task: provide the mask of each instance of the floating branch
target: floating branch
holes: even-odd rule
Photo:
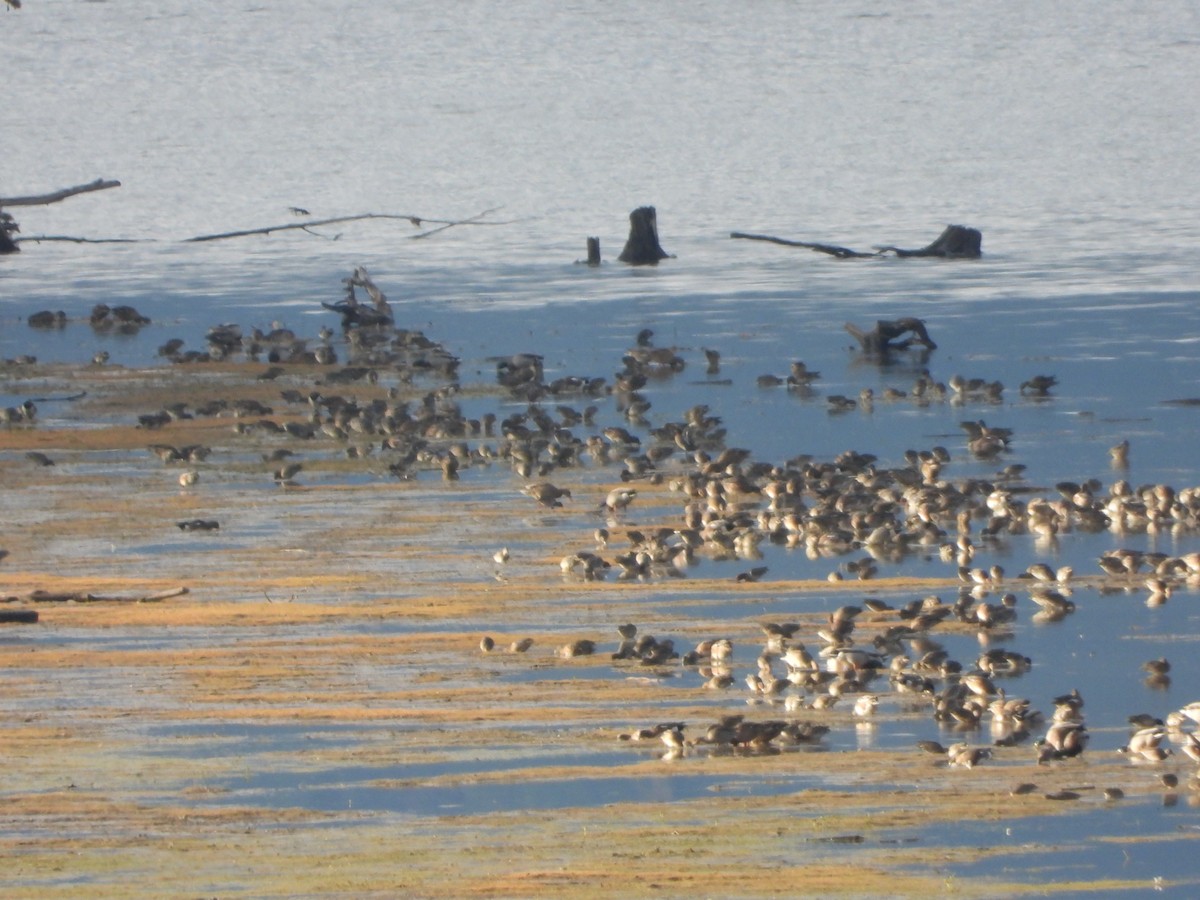
[[[932,257],[962,259],[980,258],[982,237],[981,232],[976,229],[958,225],[949,225],[935,241],[926,247],[916,250],[907,250],[892,246],[876,247],[873,252],[864,252],[834,245],[797,241],[766,235],[732,232],[730,238],[756,240],[809,249],[841,258],[867,258],[892,253],[901,258],[916,257]]]
[[[73,187],[66,188],[47,194],[8,198],[0,198],[0,208],[22,206],[49,205],[78,194],[108,189],[121,186],[121,181],[98,179],[90,183]]]
[[[426,219],[418,216],[403,214],[388,214],[370,213],[299,222],[281,225],[204,235],[189,238],[184,242],[204,242],[248,236],[269,234],[277,231],[296,230],[307,230],[318,226],[373,219],[406,220],[418,228],[426,223],[436,224],[441,226],[410,236],[414,239],[423,238],[458,225],[493,225],[510,224],[510,222],[483,222],[481,218],[499,209],[499,207],[486,210],[470,218],[462,220],[446,220]]]

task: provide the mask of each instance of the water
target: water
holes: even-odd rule
[[[1035,484],[1123,475],[1133,483],[1200,484],[1195,455],[1198,410],[1162,401],[1200,396],[1200,261],[1192,250],[1199,228],[1200,10],[1188,3],[1009,4],[948,11],[943,3],[667,4],[427,3],[135,0],[119,3],[30,0],[19,13],[0,16],[0,58],[6,62],[0,195],[37,193],[102,177],[121,179],[122,187],[14,212],[25,234],[131,239],[129,244],[32,243],[0,262],[0,358],[33,352],[43,361],[79,361],[105,349],[116,365],[156,364],[155,347],[174,335],[196,348],[209,325],[229,321],[315,333],[354,265],[365,265],[392,301],[400,325],[421,329],[462,357],[464,380],[490,380],[493,356],[531,350],[546,354],[548,374],[610,376],[641,327],[682,350],[689,369],[646,390],[656,424],[701,401],[724,418],[730,441],[776,462],[804,452],[823,460],[853,447],[897,465],[906,449],[943,444],[953,452],[952,477],[990,477],[1000,463],[1024,462]],[[1067,624],[1021,627],[1017,648],[1034,656],[1104,638],[1121,646],[1132,671],[1115,671],[1093,652],[1080,652],[1060,676],[1104,683],[1112,699],[1089,716],[1112,729],[1144,699],[1135,666],[1178,636],[1190,649],[1198,629],[1184,595],[1152,612],[1133,598],[1088,597]],[[728,239],[732,229],[853,246],[924,246],[952,221],[983,230],[982,260],[838,260],[797,249]],[[910,385],[924,366],[934,375],[1001,379],[1008,387],[1000,404],[892,404],[832,417],[824,396]],[[1074,535],[1049,549],[1018,538],[994,552],[1010,571],[1043,557],[1091,572],[1097,554],[1117,544],[1181,553],[1200,548],[1196,535],[1150,536]],[[890,367],[863,363],[841,326],[906,315],[922,316],[940,347],[926,359],[902,356]],[[206,243],[186,243],[188,236],[297,222],[292,205],[320,218],[376,212],[458,221],[494,209],[484,220],[415,241],[416,225],[379,220]],[[616,264],[633,207],[655,204],[663,246],[676,257],[652,270]],[[1015,428],[1014,451],[995,464],[969,459],[957,423],[968,417]],[[154,321],[138,338],[96,335],[82,320],[97,302],[133,304]],[[785,374],[794,358],[823,373],[813,399],[754,386],[758,374]],[[837,564],[772,553],[773,577],[814,577]],[[74,321],[62,332],[33,332],[23,321],[37,309],[63,309]],[[1191,659],[1172,648],[1177,670],[1169,702],[1193,700]],[[1042,372],[1060,380],[1048,403],[1020,397],[1017,384]],[[0,380],[0,405],[65,387]],[[606,264],[596,271],[576,264],[588,235],[600,236]],[[1132,447],[1129,473],[1108,470],[1108,447],[1127,437]],[[722,351],[721,385],[706,384],[700,347]],[[1035,681],[1043,698],[1070,685]],[[939,565],[910,558],[902,573]],[[43,403],[48,422],[69,412]],[[731,601],[725,615],[755,615]]]

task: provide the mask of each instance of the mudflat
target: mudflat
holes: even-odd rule
[[[544,896],[1001,895],[1147,887],[1147,881],[1047,865],[1048,846],[964,838],[962,825],[1047,818],[1061,823],[1062,844],[1137,842],[1120,820],[1120,804],[1158,804],[1165,790],[1159,777],[1113,753],[1039,765],[1028,741],[996,744],[967,729],[962,740],[991,749],[991,760],[963,768],[909,744],[872,747],[871,731],[929,718],[930,699],[870,685],[884,702],[871,719],[854,715],[852,695],[827,708],[748,694],[741,679],[771,647],[762,622],[777,612],[808,642],[830,623],[831,603],[805,603],[812,595],[859,600],[862,582],[667,575],[584,577],[578,559],[627,551],[627,520],[604,503],[624,482],[613,465],[560,466],[553,483],[572,492],[560,507],[539,505],[523,488],[535,478],[489,448],[513,441],[500,433],[426,434],[410,459],[346,422],[332,433],[311,433],[317,399],[280,401],[281,391],[413,405],[508,396],[492,384],[440,389],[407,382],[329,382],[330,366],[292,365],[264,379],[264,364],[236,361],[144,368],[8,364],[7,391],[42,398],[37,419],[0,426],[1,610],[36,610],[38,622],[0,625],[5,775],[0,801],[5,897],[200,896]],[[860,733],[855,750],[817,739],[738,744],[698,741],[710,724],[730,716]],[[705,690],[713,661],[622,654],[622,622],[671,641],[682,651],[713,637],[732,641],[734,682]],[[858,613],[857,647],[902,622],[895,610],[927,593],[960,589],[948,578],[874,577],[870,594],[888,608]],[[679,529],[670,461],[662,478],[637,479],[638,533]],[[681,746],[637,734],[660,723],[683,724]],[[721,619],[704,611],[739,601],[760,612]],[[1194,803],[1187,770],[1179,767],[1178,796]],[[1036,857],[1050,874],[1032,881],[1023,859]],[[946,620],[942,632],[974,633],[975,626]],[[575,641],[593,641],[588,653],[563,650]],[[1154,840],[1194,841],[1181,831]],[[170,409],[149,426],[138,417]]]

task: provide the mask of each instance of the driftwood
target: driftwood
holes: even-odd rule
[[[767,235],[732,232],[730,238],[756,240],[809,249],[829,254],[839,258],[855,258],[877,256],[877,252],[861,252],[840,246],[790,240]]]
[[[343,330],[349,330],[356,327],[389,327],[393,325],[394,319],[393,312],[384,294],[375,284],[365,269],[360,266],[355,268],[351,277],[343,280],[347,290],[347,297],[334,305],[322,301],[322,306],[341,315]],[[369,307],[359,303],[355,290],[356,286],[364,289],[373,304]]]
[[[153,242],[153,239],[114,238],[88,238],[66,235],[33,235],[19,239],[18,244],[36,244],[52,242],[58,242],[82,244],[127,244],[149,242]]]
[[[630,213],[630,235],[618,260],[631,265],[654,265],[669,256],[659,244],[655,207],[640,207]]]
[[[10,610],[0,610],[0,623],[9,623],[30,624],[38,622],[39,618],[39,614],[36,610],[26,609],[14,609]]]
[[[880,256],[891,253],[900,258],[917,257],[935,257],[951,259],[968,259],[981,257],[982,233],[976,229],[958,225],[949,225],[933,243],[918,250],[907,250],[892,246],[879,246],[869,253],[835,245],[790,240],[774,236],[731,231],[730,238],[755,240],[809,249],[841,258],[866,258]]]
[[[63,189],[46,194],[4,198],[0,198],[0,254],[14,253],[19,251],[18,241],[11,236],[20,230],[18,225],[12,217],[1,210],[5,207],[49,205],[78,194],[107,189],[120,186],[120,182],[115,180],[98,179],[93,182]],[[61,238],[42,238],[42,240],[57,240]]]
[[[7,198],[0,197],[0,208],[22,206],[49,205],[78,194],[119,187],[122,182],[115,180],[98,179],[90,183],[62,189],[48,194],[35,195]]]
[[[7,603],[17,600],[39,603],[68,602],[84,603],[89,602],[118,602],[141,603],[157,602],[189,593],[189,588],[179,587],[146,595],[124,596],[101,595],[88,592],[54,591],[36,590],[21,598],[14,597],[4,598]]]
[[[319,226],[372,219],[407,220],[417,227],[427,224],[435,224],[439,226],[410,236],[411,240],[424,238],[459,225],[490,225],[511,224],[507,222],[481,221],[479,220],[500,208],[496,207],[482,212],[467,219],[459,220],[444,220],[428,219],[408,214],[392,214],[370,213],[321,219],[281,225],[189,237],[185,242],[203,242],[228,239],[247,236],[270,234],[277,231],[296,230],[307,230]]]
[[[878,320],[873,330],[865,331],[851,323],[846,323],[845,329],[859,341],[862,351],[870,355],[883,355],[893,350],[904,350],[915,344],[920,344],[928,350],[936,349],[937,345],[930,337],[922,320],[910,316],[896,320]],[[911,332],[913,336],[896,343],[896,338]]]

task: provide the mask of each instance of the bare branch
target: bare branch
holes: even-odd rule
[[[154,239],[103,238],[95,239],[64,235],[31,235],[31,236],[14,239],[14,243],[32,243],[55,242],[86,243],[102,244],[115,243],[130,243],[153,242]]]
[[[451,221],[442,223],[441,227],[432,229],[412,236],[413,240],[427,237],[445,230],[456,225],[471,224],[501,224],[499,223],[489,223],[479,222],[478,220],[487,215],[498,210],[503,207],[496,207],[484,211],[468,219],[457,221]],[[425,220],[432,222],[436,220]]]
[[[387,214],[371,213],[314,220],[260,228],[234,231],[198,236],[186,239],[185,242],[203,242],[255,235],[269,234],[277,231],[294,230],[307,230],[318,226],[373,219],[406,220],[418,227],[427,222],[443,226],[411,236],[413,238],[422,238],[454,226],[463,224],[486,225],[510,224],[506,222],[482,222],[478,220],[500,208],[496,207],[465,220],[435,220],[407,214]]]

